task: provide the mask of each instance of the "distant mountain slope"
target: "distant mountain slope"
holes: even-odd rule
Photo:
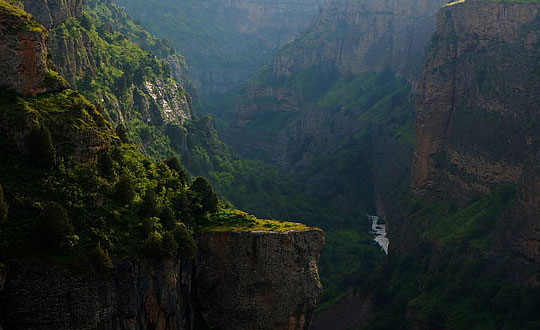
[[[125,6],[132,17],[140,22],[156,35],[169,39],[185,56],[190,68],[190,77],[205,95],[230,91],[237,89],[274,55],[276,50],[290,40],[306,27],[311,18],[315,15],[322,0],[236,0],[202,1],[196,0],[164,1],[152,0],[148,1],[132,0],[123,0],[118,3]]]

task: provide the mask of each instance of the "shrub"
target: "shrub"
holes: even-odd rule
[[[155,231],[155,232],[150,233],[148,237],[143,244],[143,254],[147,256],[148,257],[158,257],[162,255],[162,247],[161,249],[163,237],[162,236],[159,232]]]
[[[131,179],[127,174],[123,174],[118,181],[115,186],[115,192],[117,200],[123,205],[130,204],[135,196],[135,190]]]
[[[30,160],[31,162],[40,167],[46,168],[50,168],[55,163],[56,159],[56,151],[52,143],[50,132],[47,127],[43,126],[35,126],[32,130],[28,138],[28,148]]]
[[[162,253],[165,256],[175,257],[178,256],[179,250],[179,245],[174,236],[172,232],[165,232],[162,238],[162,243],[161,247]]]
[[[176,221],[175,219],[173,210],[168,206],[164,206],[161,211],[160,215],[160,219],[163,226],[165,230],[171,230],[174,228]]]
[[[217,211],[218,202],[218,198],[211,185],[202,177],[198,177],[193,183],[190,188],[190,190],[199,194],[201,198],[200,202],[202,206],[202,212],[213,212]]]
[[[0,224],[5,223],[7,220],[8,212],[8,208],[9,208],[4,198],[4,194],[1,184],[0,186]]]
[[[35,229],[36,238],[47,247],[62,248],[69,246],[72,241],[72,236],[74,232],[74,228],[69,218],[65,209],[61,205],[56,202],[49,202],[45,207],[42,212]]]
[[[176,225],[172,232],[178,244],[179,248],[180,255],[186,258],[192,259],[196,256],[197,246],[192,234],[184,224],[181,223]]]
[[[112,261],[107,250],[103,249],[100,242],[98,242],[91,256],[91,259],[92,263],[102,269],[110,269],[114,268],[113,262]]]
[[[156,198],[156,195],[153,189],[148,188],[143,198],[143,200],[140,207],[139,212],[142,217],[150,217],[158,215],[158,210]]]

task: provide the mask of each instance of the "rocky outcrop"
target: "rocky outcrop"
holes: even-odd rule
[[[116,123],[137,118],[146,122],[183,124],[185,120],[191,118],[191,108],[190,101],[181,82],[175,81],[165,73],[142,78],[138,77],[135,81],[127,81],[127,76],[133,76],[135,72],[129,72],[122,77],[113,77],[109,71],[111,67],[127,72],[132,68],[118,67],[118,60],[113,53],[116,48],[110,40],[104,40],[101,35],[89,32],[88,27],[82,26],[74,29],[63,24],[69,18],[79,20],[83,17],[82,0],[74,0],[64,1],[24,0],[24,6],[39,22],[51,30],[51,37],[48,44],[53,62],[72,87],[79,90],[95,103],[102,106],[108,119]],[[125,22],[130,19],[120,8],[108,3],[111,18],[103,17],[104,21],[108,19],[119,26],[113,26],[109,23],[103,24],[103,29],[125,31]],[[172,55],[168,59],[169,65],[178,71],[177,78],[183,78],[180,71],[185,65],[181,56]],[[107,75],[108,89],[103,87],[98,91],[94,90],[91,81]],[[106,5],[88,2],[90,6]],[[139,62],[147,54],[139,55]],[[123,37],[130,33],[135,33],[129,30]]]
[[[28,12],[32,14],[34,18],[48,29],[55,28],[69,18],[74,18],[78,19],[82,17],[82,0],[24,0],[24,9]]]
[[[498,229],[497,246],[532,261],[539,260],[540,226],[538,210],[540,203],[539,173],[537,153],[540,148],[540,116],[538,91],[540,87],[537,64],[540,59],[540,6],[536,3],[514,3],[482,1],[468,1],[446,6],[438,15],[437,27],[424,68],[417,101],[416,124],[416,148],[412,171],[412,191],[417,196],[456,201],[462,204],[502,183],[514,183],[519,189],[517,200],[504,215]]]
[[[0,87],[15,91],[26,96],[35,96],[42,93],[60,90],[64,87],[63,83],[55,78],[54,74],[49,71],[47,63],[47,51],[46,42],[48,37],[43,27],[35,22],[30,15],[18,8],[18,7],[5,3],[0,5]]]
[[[324,240],[321,230],[308,230],[303,232],[291,231],[283,233],[256,231],[252,232],[220,233],[208,233],[200,235],[195,277],[197,293],[201,304],[200,311],[210,327],[225,330],[241,329],[264,330],[286,329],[293,330],[310,329],[314,310],[319,300],[322,290],[317,269],[317,263]]]
[[[285,233],[267,232],[214,232],[202,234],[198,240],[199,251],[196,260],[173,259],[126,261],[118,262],[112,271],[93,272],[68,270],[63,266],[48,262],[33,260],[26,261],[14,260],[6,262],[8,270],[5,289],[0,295],[0,323],[10,330],[35,329],[45,330],[84,329],[117,330],[124,329],[151,329],[155,330],[198,329],[210,327],[222,329],[277,329],[306,330],[310,328],[313,311],[319,300],[321,292],[317,266],[318,257],[324,241],[322,231],[313,229],[305,231],[290,231]],[[0,285],[4,274],[0,268]]]

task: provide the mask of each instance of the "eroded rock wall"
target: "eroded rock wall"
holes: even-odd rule
[[[8,9],[0,8],[0,87],[15,91],[26,96],[35,96],[38,94],[62,89],[62,85],[58,81],[51,79],[47,63],[47,50],[46,43],[48,36],[43,27],[33,21],[29,15],[17,8],[10,5],[6,5]]]
[[[319,65],[332,65],[342,73],[351,74],[366,72],[378,72],[388,69],[412,80],[418,78],[425,53],[425,48],[434,29],[436,12],[446,1],[410,0],[403,1],[389,0],[344,0],[325,0],[320,13],[303,35],[277,56],[273,62],[273,73],[275,77],[288,75],[301,69]]]
[[[314,310],[319,301],[322,290],[318,275],[317,264],[324,238],[321,230],[310,230],[302,232],[292,231],[283,233],[269,232],[227,232],[202,234],[199,238],[199,252],[197,258],[195,279],[197,292],[201,313],[211,328],[226,330],[230,329],[271,330],[280,329],[297,330],[310,329]]]
[[[306,330],[310,329],[314,309],[319,301],[322,290],[318,275],[317,262],[325,238],[320,230],[281,232],[215,232],[202,234],[198,240],[199,251],[196,260],[171,259],[128,261],[118,262],[112,271],[74,271],[53,263],[35,260],[7,260],[7,277],[0,267],[0,290],[5,277],[5,289],[0,292],[0,323],[8,330],[64,330],[71,329],[128,330],[165,330],[213,328],[225,329],[277,329]]]
[[[498,229],[497,246],[532,261],[538,260],[540,243],[540,226],[538,211],[540,204],[538,153],[540,149],[540,107],[538,65],[540,58],[540,6],[535,3],[516,3],[477,1],[468,1],[446,7],[439,12],[436,30],[424,68],[417,101],[416,124],[416,144],[412,172],[412,191],[418,196],[455,201],[462,204],[502,183],[516,184],[519,189],[516,201],[505,214]]]
[[[191,296],[191,271],[190,264],[168,259],[159,261],[120,262],[111,274],[105,271],[99,274],[77,274],[57,265],[38,261],[28,262],[7,262],[8,271],[5,289],[0,296],[0,315],[3,325],[8,329],[49,329],[53,330],[68,329],[146,329],[163,330],[192,329],[194,311]]]

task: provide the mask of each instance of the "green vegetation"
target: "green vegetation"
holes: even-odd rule
[[[508,280],[518,266],[526,274],[528,266],[509,256],[497,254],[494,249],[495,239],[494,235],[499,221],[503,221],[502,215],[517,193],[513,185],[503,185],[461,209],[449,204],[424,200],[410,200],[403,205],[408,228],[418,227],[421,236],[413,249],[401,257],[390,256],[379,260],[371,272],[356,274],[356,289],[372,299],[375,304],[376,317],[366,329],[405,329],[413,318],[428,328],[461,329],[533,329],[538,327],[538,314],[533,311],[540,307],[539,289]],[[413,241],[418,238],[408,237]],[[530,274],[535,273],[531,267]]]
[[[0,0],[0,15],[9,15],[14,16],[18,18],[18,26],[10,26],[11,29],[29,31],[40,32],[40,33],[45,31],[44,27],[33,19],[31,15],[17,6],[8,1],[4,0]]]
[[[224,213],[238,212],[228,204],[219,202],[211,184],[199,177],[190,185],[188,176],[178,159],[165,162],[157,162],[139,153],[134,145],[122,143],[96,109],[84,97],[70,90],[36,97],[21,97],[7,91],[0,91],[0,104],[3,110],[2,126],[11,128],[0,133],[0,152],[4,160],[0,166],[0,180],[5,196],[0,196],[0,210],[6,213],[9,204],[9,218],[17,221],[2,221],[0,228],[0,256],[36,256],[49,258],[83,268],[93,264],[104,270],[111,268],[113,261],[120,258],[141,256],[160,257],[181,255],[192,259],[197,249],[192,235],[194,231],[206,231],[223,225]],[[29,155],[50,155],[50,150],[56,150],[55,160],[42,167],[44,157],[29,157],[16,144],[13,138],[26,131],[28,136],[36,136],[37,144],[33,138],[24,139]],[[258,223],[262,230],[274,230],[274,222],[249,218]],[[226,225],[244,229],[244,220],[229,217]],[[28,125],[39,130],[39,135],[28,129]],[[76,148],[69,144],[77,140]]]

